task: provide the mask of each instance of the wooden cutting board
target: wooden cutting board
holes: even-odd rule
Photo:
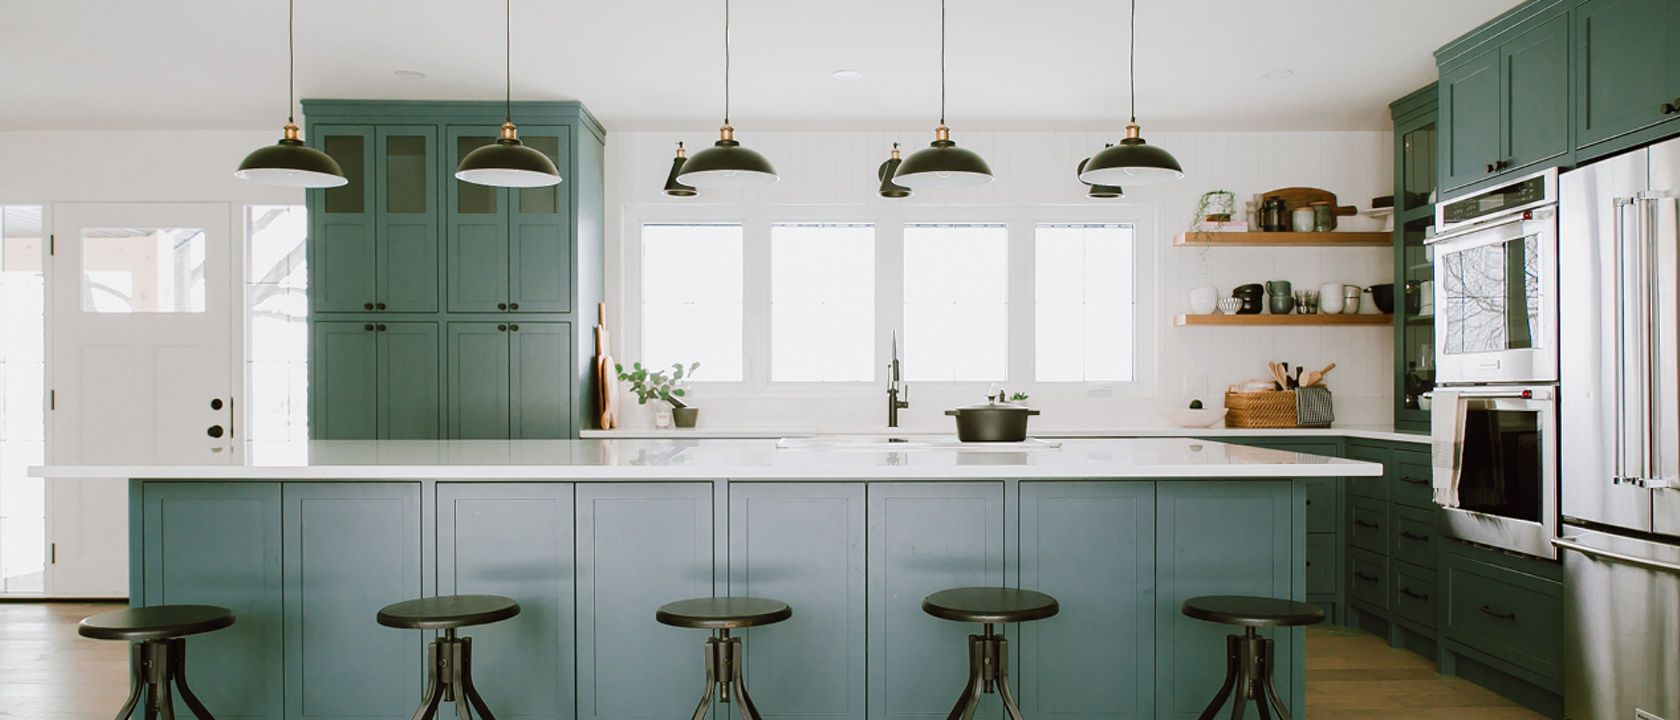
[[[611,355],[610,334],[605,324],[606,312],[604,303],[599,303],[598,308],[598,323],[595,329],[596,349],[596,400],[599,413],[598,422],[600,429],[614,429],[617,425],[618,397],[618,386],[616,364]]]
[[[1357,214],[1357,207],[1337,205],[1337,199],[1335,194],[1322,189],[1307,187],[1290,187],[1270,191],[1263,193],[1262,198],[1282,197],[1289,211],[1308,206],[1313,203],[1322,201],[1330,203],[1334,207],[1336,216],[1352,216]]]

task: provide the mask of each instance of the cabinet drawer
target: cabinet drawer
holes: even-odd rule
[[[1428,629],[1433,629],[1436,624],[1436,574],[1433,570],[1416,567],[1404,562],[1391,561],[1390,588],[1390,608],[1396,616]]]
[[[1305,481],[1306,501],[1307,506],[1305,516],[1307,533],[1335,533],[1337,523],[1336,484],[1338,480],[1334,478],[1310,478]]]
[[[1386,555],[1388,551],[1387,527],[1388,523],[1388,507],[1384,502],[1372,500],[1368,498],[1350,498],[1349,541],[1350,546],[1361,548],[1380,555]]]
[[[1387,559],[1377,554],[1352,548],[1348,550],[1350,570],[1348,579],[1349,600],[1370,608],[1381,610],[1387,610],[1388,584]]]
[[[1391,531],[1389,549],[1390,557],[1432,570],[1437,566],[1436,557],[1438,542],[1436,536],[1436,515],[1433,511],[1397,506],[1390,508],[1389,526]]]
[[[1335,595],[1337,584],[1336,539],[1335,533],[1309,533],[1306,538],[1306,594],[1311,595]]]
[[[1443,633],[1452,640],[1551,679],[1561,679],[1562,608],[1560,583],[1448,554],[1441,581],[1445,586],[1445,608]]]
[[[1419,451],[1396,451],[1388,468],[1389,497],[1397,503],[1426,509],[1435,507],[1431,482],[1432,472],[1428,453]]]

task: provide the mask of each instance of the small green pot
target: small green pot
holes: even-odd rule
[[[672,414],[675,427],[682,428],[694,428],[698,418],[699,408],[689,406],[687,407],[678,407],[672,408]]]

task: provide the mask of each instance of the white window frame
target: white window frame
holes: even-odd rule
[[[743,379],[738,382],[705,381],[703,367],[696,378],[709,396],[735,398],[804,398],[873,397],[885,388],[892,332],[903,333],[903,227],[920,224],[995,224],[1007,227],[1009,263],[1007,378],[1001,380],[1007,390],[1039,397],[1062,399],[1156,396],[1159,385],[1158,358],[1149,349],[1159,346],[1159,249],[1162,244],[1156,210],[1142,204],[998,206],[822,206],[812,205],[740,206],[661,203],[625,205],[620,260],[622,328],[615,331],[623,363],[641,356],[641,235],[644,224],[740,224],[743,229]],[[770,382],[770,235],[773,224],[870,224],[875,226],[876,372],[873,381],[817,382]],[[1135,226],[1135,270],[1134,380],[1127,382],[1037,382],[1033,343],[1036,336],[1034,276],[1036,227],[1043,224],[1125,224]],[[942,390],[982,396],[991,381],[920,381],[915,385],[936,385]]]

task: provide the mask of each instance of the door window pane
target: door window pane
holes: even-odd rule
[[[427,191],[430,185],[431,174],[427,156],[427,138],[423,136],[393,136],[386,137],[386,176],[387,208],[390,213],[415,214],[427,212]]]
[[[197,228],[89,228],[82,232],[82,307],[84,311],[104,313],[199,313],[205,310],[205,232]]]
[[[874,380],[874,228],[870,225],[774,225],[771,231],[771,380],[779,382],[868,381]]]
[[[1127,225],[1039,225],[1035,234],[1035,380],[1042,382],[1132,381],[1135,373],[1135,319],[1134,228]]]
[[[908,225],[904,231],[904,304],[903,373],[907,381],[1002,381],[1007,379],[1008,324],[1007,319],[1008,286],[1007,229],[1002,225]]]
[[[44,463],[44,301],[42,208],[38,206],[0,206],[0,593],[42,593],[45,554],[44,535],[44,480],[27,476],[27,467]]]
[[[337,161],[348,180],[346,184],[324,190],[325,203],[324,212],[331,214],[359,214],[365,212],[364,200],[365,182],[363,161],[365,150],[363,137],[359,135],[327,135],[324,141],[324,152]]]
[[[739,225],[685,225],[667,224],[642,226],[641,340],[642,357],[633,359],[654,368],[701,362],[696,381],[740,381],[743,377],[743,228]],[[631,359],[619,358],[628,367]]]

